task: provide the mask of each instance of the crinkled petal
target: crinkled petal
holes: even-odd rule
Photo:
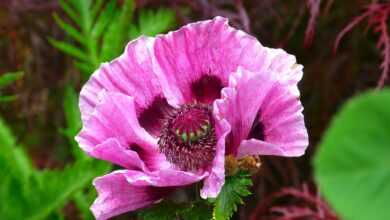
[[[267,57],[270,58],[270,64],[263,69],[268,71],[274,73],[277,78],[278,76],[278,81],[283,84],[286,85],[292,94],[298,97],[300,93],[297,84],[301,79],[303,75],[303,65],[298,64],[295,56],[288,53],[281,49],[267,48]]]
[[[108,160],[114,163],[122,166],[132,164],[142,165],[142,163],[136,161],[135,153],[138,153],[139,157],[143,160],[150,169],[154,169],[163,167],[168,165],[165,159],[159,152],[157,143],[157,139],[153,137],[140,126],[136,116],[134,98],[128,96],[120,93],[110,92],[104,92],[100,95],[101,101],[96,107],[94,111],[90,116],[88,120],[84,122],[84,126],[76,138],[81,148],[89,154],[100,159]],[[127,159],[123,156],[116,155],[116,153],[128,154],[132,156]],[[134,162],[129,160],[135,159]],[[124,166],[128,168],[133,168],[131,167]],[[138,168],[142,169],[142,166]]]
[[[251,139],[242,142],[238,150],[238,156],[241,157],[248,154],[257,155],[269,155],[286,156],[290,157],[303,155],[308,145],[308,134],[306,129],[302,112],[303,111],[303,107],[297,96],[291,93],[291,91],[285,85],[277,84],[269,93],[261,106],[258,120],[263,126],[264,140]]]
[[[154,53],[163,73],[159,76],[162,87],[167,97],[171,94],[176,94],[175,98],[179,98],[178,103],[192,102],[198,94],[196,92],[203,89],[210,89],[210,84],[202,79],[203,76],[216,76],[221,82],[222,87],[227,85],[229,74],[235,71],[240,66],[255,71],[267,66],[271,63],[270,57],[267,57],[267,49],[260,44],[255,38],[239,30],[229,27],[227,18],[217,17],[211,20],[203,21],[189,24],[176,31],[163,35],[157,36],[154,48]],[[201,89],[193,84],[201,79]]]
[[[171,189],[167,188],[160,188],[149,186],[138,186],[130,185],[122,171],[118,171],[95,179],[94,184],[98,193],[98,197],[97,198],[91,207],[91,210],[97,220],[105,220],[118,215],[144,207],[157,202]]]
[[[216,101],[215,110],[220,115],[228,121],[232,128],[228,139],[227,154],[231,154],[236,155],[238,146],[239,146],[241,141],[247,138],[260,108],[266,100],[265,99],[270,90],[272,89],[275,84],[276,80],[273,75],[266,72],[255,73],[241,68],[239,68],[237,72],[232,74],[229,81],[229,87],[225,87],[222,91],[222,98]]]
[[[150,49],[153,45],[154,39],[147,37],[141,37],[130,42],[121,56],[110,62],[102,64],[98,70],[93,74],[82,90],[80,96],[80,107],[83,120],[88,119],[88,115],[91,114],[98,103],[98,94],[103,90],[121,93],[135,97],[136,106],[140,108],[148,106],[153,100],[157,96],[161,94],[161,90],[153,70],[153,55]]]
[[[109,138],[103,143],[96,146],[89,154],[94,157],[104,160],[110,161],[125,168],[130,169],[138,169],[145,170],[146,168],[145,164],[142,160],[137,152],[131,149],[127,149],[121,145],[117,139],[113,138]]]
[[[162,170],[158,170],[151,172],[145,172],[133,170],[128,170],[125,175],[128,182],[136,186],[147,186],[164,187],[179,186],[183,186],[191,184],[197,182],[201,180],[209,174],[207,172],[197,173],[182,171],[174,169],[164,169]]]
[[[216,148],[216,155],[212,163],[212,167],[208,176],[204,180],[204,184],[202,188],[200,194],[203,199],[209,198],[216,198],[221,190],[224,184],[225,180],[225,143],[226,137],[231,130],[229,123],[224,119],[220,118],[217,112],[214,109],[214,116],[216,123],[215,122],[216,128],[216,133],[218,138]]]
[[[158,136],[158,130],[162,124],[161,120],[166,112],[170,107],[162,92],[160,84],[156,75],[161,74],[154,58],[153,51],[154,38],[146,37],[142,36],[128,44],[123,54],[111,62],[102,64],[95,72],[83,88],[80,94],[80,102],[79,104],[83,122],[87,121],[99,102],[99,94],[103,91],[120,93],[134,97],[135,106],[137,115],[140,119],[140,124],[146,129],[150,129],[153,134]]]

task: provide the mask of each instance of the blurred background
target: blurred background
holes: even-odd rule
[[[245,199],[245,205],[234,215],[233,219],[270,219],[274,220],[301,219],[343,219],[337,202],[331,204],[320,195],[313,163],[320,142],[333,117],[350,98],[371,89],[381,90],[385,85],[390,63],[390,40],[387,31],[390,6],[389,1],[349,0],[337,1],[327,0],[163,0],[0,0],[0,208],[0,219],[8,220],[19,219],[93,219],[88,209],[95,196],[95,192],[91,185],[93,177],[106,173],[111,169],[110,165],[86,157],[78,148],[73,138],[81,126],[77,104],[78,93],[82,85],[101,62],[107,61],[119,55],[128,41],[142,34],[151,36],[173,30],[187,23],[217,16],[227,17],[232,25],[253,35],[265,46],[281,48],[296,56],[299,63],[304,64],[304,77],[300,83],[301,99],[305,108],[304,115],[310,138],[310,146],[304,157],[295,158],[262,157],[262,170],[253,177],[252,195]],[[129,213],[115,219],[142,219],[135,213]],[[354,120],[367,118],[367,112]],[[385,147],[390,143],[383,141]],[[370,219],[387,220],[374,217]],[[385,178],[390,178],[387,171]]]

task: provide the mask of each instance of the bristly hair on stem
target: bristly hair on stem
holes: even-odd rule
[[[387,24],[389,16],[390,10],[390,2],[388,3],[372,3],[364,8],[363,13],[357,16],[350,21],[342,30],[338,35],[335,42],[334,47],[334,52],[336,52],[338,48],[341,41],[346,34],[353,30],[356,26],[360,24],[367,19],[368,27],[372,29],[374,33],[378,33],[379,37],[376,46],[381,52],[382,58],[382,62],[380,66],[382,72],[377,84],[377,89],[383,88],[386,80],[388,78],[390,65],[390,39]]]

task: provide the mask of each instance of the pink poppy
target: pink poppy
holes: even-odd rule
[[[95,179],[94,184],[98,192],[98,197],[90,208],[97,219],[105,219],[158,202],[167,194],[176,188],[203,181],[203,187],[200,192],[202,198],[216,197],[224,184],[225,172],[224,163],[225,155],[230,154],[239,157],[247,155],[265,155],[298,156],[303,154],[308,144],[307,132],[304,123],[297,85],[302,76],[302,66],[296,64],[295,57],[283,51],[264,47],[253,37],[228,25],[227,18],[217,17],[212,20],[203,21],[189,24],[176,31],[153,38],[143,36],[129,43],[121,56],[110,62],[102,64],[82,89],[80,96],[80,109],[82,114],[83,128],[76,138],[81,148],[93,157],[111,162],[125,168]]]

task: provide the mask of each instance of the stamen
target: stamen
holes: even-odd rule
[[[216,137],[210,108],[208,105],[198,104],[192,104],[190,105],[184,105],[173,114],[170,115],[166,120],[160,136],[159,143],[160,151],[165,154],[167,160],[174,164],[181,169],[186,170],[197,170],[208,166],[214,157],[215,151]]]

